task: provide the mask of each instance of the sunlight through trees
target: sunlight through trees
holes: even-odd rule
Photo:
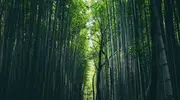
[[[0,100],[180,100],[180,18],[180,0],[0,0]]]

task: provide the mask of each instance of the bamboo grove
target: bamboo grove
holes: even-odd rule
[[[80,29],[84,27],[85,20],[81,23],[76,20],[85,19],[85,16],[81,16],[76,13],[76,10],[83,9],[71,1],[63,0],[5,0],[1,1],[1,9],[0,7],[1,14],[0,21],[1,39],[0,46],[1,44],[0,77],[0,99],[3,100],[73,100],[73,98],[77,100],[82,100],[82,86],[84,78],[84,73],[86,69],[87,62],[85,58],[85,50],[83,50],[86,44],[84,41],[77,39],[84,36],[79,35]],[[75,24],[80,24],[76,27]]]
[[[180,25],[180,0],[0,0],[0,99],[3,100],[180,100]],[[88,73],[92,67],[96,70],[91,77],[91,81],[88,83]],[[91,83],[90,89],[85,87]],[[93,62],[93,65],[88,63]]]

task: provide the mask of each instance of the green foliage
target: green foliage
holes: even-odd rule
[[[100,17],[100,12],[101,14],[104,10],[105,11],[106,6],[105,2],[101,1],[102,2],[96,2],[91,5],[92,12],[96,17]]]
[[[81,31],[77,29],[81,29],[82,27],[82,29],[86,27],[86,23],[89,17],[89,14],[86,13],[87,9],[88,8],[84,8],[84,6],[87,6],[85,5],[87,4],[83,3],[83,7],[81,7],[81,6],[78,5],[82,5],[81,3],[73,6],[76,8],[71,7],[73,8],[70,10],[72,18],[71,24],[71,28],[72,30],[76,30]]]

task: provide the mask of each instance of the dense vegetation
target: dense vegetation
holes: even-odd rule
[[[180,100],[180,12],[180,0],[0,0],[0,100]]]

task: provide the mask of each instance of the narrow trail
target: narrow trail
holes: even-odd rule
[[[180,61],[180,11],[179,0],[0,0],[0,100],[180,100]]]

